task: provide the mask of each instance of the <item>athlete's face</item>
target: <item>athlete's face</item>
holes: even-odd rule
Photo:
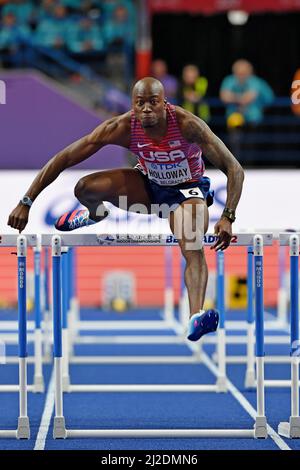
[[[163,93],[159,91],[153,90],[138,90],[133,96],[133,107],[136,118],[140,121],[143,128],[152,128],[159,125],[164,120],[166,115],[165,112],[166,104]]]

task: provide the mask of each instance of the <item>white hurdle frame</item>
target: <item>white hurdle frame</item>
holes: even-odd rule
[[[52,246],[53,264],[53,310],[54,322],[53,326],[54,338],[55,395],[55,412],[53,438],[80,437],[99,437],[103,438],[124,437],[133,437],[137,438],[154,437],[222,437],[267,438],[267,426],[264,407],[264,383],[263,332],[263,251],[264,239],[266,243],[272,243],[272,234],[262,235],[247,234],[235,235],[236,245],[248,245],[253,243],[256,256],[256,263],[260,271],[256,270],[256,305],[257,337],[259,341],[257,360],[258,377],[257,394],[257,415],[253,429],[137,429],[121,429],[117,430],[109,429],[90,429],[78,430],[66,429],[63,411],[62,355],[63,348],[62,341],[61,292],[61,253],[62,247],[77,246],[99,246],[103,245],[104,234],[100,235],[88,234],[83,235],[65,234],[67,235],[42,236],[42,245]],[[92,391],[111,392],[170,392],[196,392],[203,391],[201,385],[124,385],[108,385],[94,386]],[[157,245],[155,236],[144,236],[148,240],[143,240],[143,236],[127,235],[125,241],[129,246],[149,245]],[[165,244],[164,236],[160,236],[159,243]],[[115,236],[115,246],[119,246],[118,242],[119,238]],[[216,240],[216,236],[212,236],[210,245]],[[121,242],[124,247],[125,242]],[[174,240],[174,244],[178,241]]]
[[[26,300],[26,268],[27,246],[35,247],[37,243],[36,235],[0,235],[0,246],[11,247],[17,247],[18,267],[18,311],[19,343],[19,384],[12,389],[9,388],[13,386],[1,386],[6,387],[6,391],[17,391],[19,394],[19,413],[17,430],[0,430],[0,438],[5,438],[30,439],[30,427],[27,409],[27,394],[28,390],[27,379],[27,323]]]
[[[299,278],[297,270],[292,268],[293,263],[299,258],[299,233],[293,233],[285,232],[279,234],[279,238],[280,246],[289,247],[290,263],[290,287],[291,309],[291,313],[295,316],[297,311],[299,310],[299,285],[295,283],[295,277]],[[273,379],[265,380],[265,387],[270,388],[287,388],[291,387],[292,391],[292,410],[298,410],[294,402],[299,402],[299,395],[296,399],[300,383],[299,378],[299,372],[297,372],[299,368],[299,359],[293,352],[293,356],[290,357],[286,356],[279,356],[276,361],[276,356],[274,356],[274,360],[267,362],[280,363],[284,363],[291,364],[291,380],[281,380]],[[291,324],[291,332],[290,336],[285,343],[290,344],[293,334],[297,336],[299,341],[299,333],[294,332],[292,328],[297,329]],[[300,417],[297,421],[299,429],[298,432],[300,438]],[[299,416],[299,407],[297,414],[293,415],[294,417]],[[295,347],[291,345],[291,350]],[[299,331],[299,324],[297,328]],[[291,315],[291,321],[292,319],[292,314]]]
[[[43,337],[41,327],[41,294],[40,290],[41,286],[41,237],[38,235],[26,236],[33,249],[34,255],[34,321],[28,323],[28,325],[33,331],[27,335],[27,342],[33,342],[34,350],[33,356],[27,358],[27,363],[34,363],[34,380],[32,385],[28,385],[28,391],[36,393],[43,393],[45,388],[42,368],[43,360],[42,347]],[[18,344],[18,334],[10,333],[0,333],[0,339],[4,341],[7,344]],[[13,331],[18,329],[18,321],[1,322],[0,323],[0,328],[9,329]],[[0,392],[18,392],[18,385],[0,385]],[[19,358],[16,356],[9,356],[5,359],[7,364],[19,363]],[[10,235],[4,235],[3,238],[4,243],[11,243]]]
[[[226,355],[226,362],[229,364],[246,364],[245,385],[246,388],[255,388],[255,372],[254,343],[254,324],[253,311],[253,305],[251,305],[253,292],[253,288],[252,284],[253,280],[253,249],[248,246],[248,258],[247,277],[248,291],[247,322],[234,320],[226,322],[226,327],[230,330],[246,330],[246,335],[242,336],[237,336],[233,334],[227,335],[225,340],[226,344],[246,344],[247,350],[246,355]],[[286,316],[283,316],[278,304],[278,314],[276,320],[267,321],[265,325],[265,330],[281,330],[287,328]],[[264,340],[265,344],[289,344],[289,337],[285,334],[280,335],[267,335]],[[276,364],[287,364],[291,361],[287,356],[283,355],[265,356],[265,363]],[[204,338],[204,344],[215,343],[215,338]],[[283,259],[282,261],[282,250],[279,255],[279,262],[281,261],[279,269],[281,275]],[[272,240],[279,240],[279,231],[274,229],[275,235]],[[213,359],[218,364],[218,355],[214,352]],[[269,232],[265,231],[257,231],[260,233]],[[277,386],[281,386],[279,380]],[[279,248],[286,248],[280,245]],[[269,382],[265,381],[266,386]],[[283,285],[281,280],[280,285]],[[285,385],[288,386],[288,381]]]
[[[280,244],[284,246],[289,243],[290,253],[290,292],[291,308],[290,345],[290,354],[291,376],[290,384],[291,388],[291,414],[288,422],[281,422],[278,427],[278,433],[288,438],[300,438],[300,427],[299,404],[299,359],[300,353],[299,320],[299,234],[290,234],[288,238],[286,234],[280,236]]]

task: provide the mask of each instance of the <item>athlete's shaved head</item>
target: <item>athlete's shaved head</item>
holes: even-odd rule
[[[164,87],[160,81],[152,77],[145,77],[137,82],[133,87],[132,96],[133,109],[137,118],[141,123],[144,128],[154,127],[160,125],[165,118],[166,120],[166,110],[165,112],[166,105]]]
[[[133,97],[138,94],[162,94],[164,99],[164,88],[161,82],[157,79],[153,77],[144,77],[144,78],[140,80],[135,84],[133,88],[132,95]]]

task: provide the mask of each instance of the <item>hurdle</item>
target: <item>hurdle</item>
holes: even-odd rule
[[[172,283],[172,268],[171,264],[172,258],[172,250],[171,246],[165,246],[165,280],[164,303],[162,312],[163,320],[154,320],[142,321],[132,320],[124,322],[120,321],[116,326],[116,322],[92,321],[79,320],[79,303],[74,292],[73,279],[73,271],[70,276],[70,265],[74,271],[74,262],[71,257],[69,264],[68,292],[72,292],[72,296],[68,303],[69,307],[68,311],[69,323],[71,330],[69,333],[70,347],[70,363],[80,363],[97,362],[98,358],[83,356],[77,356],[73,355],[73,346],[76,344],[123,344],[131,343],[142,344],[148,343],[149,344],[177,344],[183,341],[179,337],[167,335],[135,335],[131,336],[125,335],[115,335],[102,337],[98,335],[83,335],[84,330],[92,330],[107,329],[112,330],[117,329],[144,330],[155,330],[168,329],[173,325],[175,320],[174,313],[174,295]],[[108,237],[108,241],[107,245],[109,245],[109,241],[111,237]]]
[[[30,425],[27,410],[27,393],[28,389],[27,382],[27,342],[26,287],[26,269],[27,247],[35,247],[37,243],[37,239],[35,235],[0,235],[0,246],[11,247],[17,247],[18,297],[18,324],[19,346],[19,384],[16,389],[19,393],[19,413],[17,430],[0,430],[0,438],[5,438],[30,439]],[[7,391],[15,391],[8,388]]]
[[[43,358],[42,345],[43,339],[41,327],[41,236],[37,235],[36,239],[37,241],[36,246],[33,248],[34,252],[34,289],[35,295],[34,299],[35,319],[34,342],[34,376],[33,391],[36,392],[43,393],[45,389],[42,367],[42,356]]]
[[[66,392],[103,392],[102,385],[88,384],[71,384],[69,372],[69,364],[82,364],[86,363],[91,364],[188,364],[198,364],[200,359],[198,353],[192,355],[170,356],[166,355],[160,356],[73,356],[71,359],[68,349],[69,340],[68,321],[68,311],[70,287],[69,284],[70,278],[68,268],[69,264],[67,260],[67,251],[70,247],[62,245],[61,253],[62,257],[61,264],[62,299],[62,344],[63,352],[62,356],[63,384],[63,390]],[[148,340],[148,344],[169,344],[164,338],[171,338],[170,344],[183,344],[183,338],[174,336],[152,337]],[[222,392],[226,391],[222,382],[218,379],[216,384],[204,384],[196,386],[198,391],[207,392],[209,391]],[[95,234],[90,240],[90,246],[98,246],[104,245],[102,241],[99,242]],[[51,243],[51,237],[46,235],[43,238],[43,246]],[[66,243],[76,243],[77,236],[71,235],[74,238],[68,238]],[[128,344],[131,337],[126,336],[125,341],[120,336],[120,343],[124,343]],[[171,248],[168,244],[169,237],[165,237],[165,243],[166,249],[170,250]],[[174,319],[168,323],[170,330],[173,331]],[[158,240],[153,239],[152,246],[157,246]],[[145,344],[144,338],[148,337],[143,335],[141,343]],[[170,272],[170,268],[166,266],[166,273]],[[110,343],[111,336],[108,341],[106,336],[104,340]],[[172,245],[177,245],[177,240],[175,244],[172,237]],[[101,320],[98,325],[101,329]],[[170,292],[167,295],[170,300]],[[113,322],[115,329],[116,327],[115,322]],[[103,324],[108,324],[104,320]],[[185,342],[189,341],[185,337]],[[127,323],[133,323],[131,320]],[[135,341],[136,345],[139,342]],[[153,386],[154,390],[157,387]],[[170,251],[168,255],[170,258]]]
[[[49,247],[44,247],[44,277],[43,282],[44,280],[43,292],[44,296],[43,315],[44,320],[43,329],[43,334],[44,342],[43,341],[45,361],[49,361],[52,360],[51,354],[52,350],[52,343],[51,345],[52,337],[52,324],[51,326],[52,321],[51,310],[49,298],[49,270],[50,272],[49,265]]]
[[[280,244],[279,247],[279,272],[280,280],[278,294],[278,317],[284,325],[289,326],[288,306],[291,301],[291,298],[289,294],[291,290],[286,284],[287,279],[285,275],[289,273],[285,271],[285,263],[287,252],[288,245],[284,245]],[[299,230],[294,230],[290,229],[283,232],[276,234],[279,238],[283,236],[283,233],[292,235],[292,233],[299,232]]]
[[[300,438],[299,396],[299,358],[300,352],[299,329],[299,234],[288,235],[283,233],[280,237],[280,242],[284,247],[288,242],[290,249],[290,294],[291,304],[290,349],[291,378],[290,382],[291,390],[291,415],[288,422],[281,422],[278,427],[278,433],[288,438]]]
[[[33,357],[27,358],[27,363],[34,363],[34,377],[33,384],[28,386],[28,391],[36,393],[43,393],[45,388],[44,383],[42,367],[42,340],[43,342],[41,326],[41,267],[41,237],[34,234],[34,238],[30,239],[30,245],[33,249],[34,255],[34,322],[30,326],[34,328],[33,332],[28,336],[27,341],[32,341],[34,345],[34,353]],[[5,343],[10,344],[18,343],[18,337],[12,333],[5,334],[1,334],[0,337]],[[0,392],[18,392],[19,389],[18,385],[0,385]],[[9,238],[9,235],[3,235],[2,238],[3,241],[0,246],[8,246],[15,240]],[[6,363],[11,364],[19,362],[19,358],[15,356],[8,356],[6,359]]]
[[[278,266],[279,268],[279,287],[277,301],[277,316],[275,319],[267,320],[265,326],[265,331],[272,330],[283,330],[289,326],[287,311],[287,304],[288,298],[284,281],[284,267],[285,253],[282,246],[279,246]],[[240,232],[243,233],[250,231],[261,234],[268,233],[273,233],[273,241],[279,240],[279,235],[282,231],[278,229],[265,229],[257,228],[250,230],[244,230]],[[229,330],[240,330],[247,329],[248,317],[246,321],[239,321],[235,320],[225,322]],[[275,343],[282,344],[289,344],[289,337],[266,336],[265,341],[266,344],[271,344]],[[241,338],[231,336],[231,343],[242,344],[243,342]],[[249,268],[246,275],[249,277]],[[272,358],[270,358],[270,362],[272,362]],[[290,231],[285,232],[290,234]]]
[[[236,323],[235,327],[245,331],[246,335],[237,336],[233,334],[227,335],[224,340],[226,345],[229,344],[246,344],[246,355],[226,355],[226,363],[231,364],[246,364],[245,380],[244,383],[246,388],[255,388],[255,363],[254,348],[255,344],[254,339],[254,320],[253,297],[253,274],[254,264],[253,259],[254,255],[253,251],[253,247],[249,246],[247,249],[247,323],[236,321],[226,322],[228,329],[232,328],[234,323]],[[272,336],[265,336],[264,344],[288,344],[289,340],[288,336]],[[289,358],[283,355],[265,356],[265,363],[276,364],[274,363],[284,364],[289,363]],[[217,287],[224,274],[217,260]],[[204,344],[214,343],[214,338],[204,338]],[[217,364],[220,356],[215,353],[213,355],[213,359]],[[225,320],[225,305],[223,305],[222,311],[224,311],[223,316]],[[272,321],[272,329],[274,326],[274,321]],[[217,300],[219,295],[217,288]]]
[[[291,364],[291,380],[277,380],[271,379],[265,381],[265,386],[272,388],[291,387],[292,403],[292,418],[299,417],[299,355],[300,351],[299,344],[299,275],[298,271],[299,267],[299,233],[290,234],[285,232],[279,235],[280,246],[289,246],[290,264],[290,288],[291,310],[290,335],[290,344],[291,357],[288,357],[286,362]],[[300,437],[300,431],[299,418],[296,420],[299,431],[298,429],[299,436],[293,436],[295,437]],[[295,431],[291,431],[292,435]],[[284,425],[282,425],[281,430],[282,430]]]
[[[133,320],[116,322],[118,323],[110,321],[90,321],[80,320],[79,324],[76,325],[76,330],[80,329],[81,331],[90,330],[98,330],[99,328],[107,330],[118,330],[122,329],[139,330],[159,330],[165,328],[170,328],[174,321],[173,317],[174,307],[172,303],[173,301],[173,294],[170,283],[170,271],[168,272],[167,266],[165,275],[166,279],[165,304],[163,309],[164,315],[162,320],[155,320],[141,321]],[[114,242],[113,240],[114,235],[105,234],[99,243],[104,246],[113,246]],[[85,344],[101,342],[101,338],[88,335],[90,336],[83,341]],[[89,243],[89,240],[85,242],[84,237],[81,245],[73,245],[76,246],[92,246],[85,243]],[[166,239],[170,237],[170,243],[166,246],[172,246],[172,236],[166,236]],[[159,245],[159,241],[153,242],[153,246]],[[166,252],[165,257],[169,259],[171,255]],[[76,342],[80,343],[82,338],[76,338]],[[125,244],[120,242],[118,245],[119,247]],[[85,234],[89,236],[93,234]]]
[[[126,335],[116,336],[76,336],[74,339],[74,333],[69,330],[69,326],[75,321],[68,318],[73,309],[71,305],[71,293],[75,289],[71,287],[71,282],[74,278],[71,266],[69,254],[74,247],[63,247],[62,268],[62,282],[64,286],[63,293],[63,348],[65,352],[63,355],[63,383],[64,391],[75,391],[75,389],[70,383],[70,379],[68,371],[69,364],[106,364],[110,363],[137,364],[141,363],[156,364],[164,363],[169,364],[187,363],[191,364],[199,362],[199,353],[197,352],[192,355],[170,356],[107,356],[103,357],[99,356],[80,356],[74,355],[66,350],[67,344],[71,340],[72,347],[76,344],[183,344],[187,341],[184,336],[180,337],[176,335],[136,335],[130,336]],[[174,296],[172,284],[172,247],[166,244],[164,253],[165,257],[165,283],[163,316],[165,320],[159,322],[160,327],[166,328],[166,324],[171,330],[175,321],[174,312]],[[158,321],[140,321],[137,326],[142,325],[140,328],[145,329],[154,324],[157,325]],[[122,322],[109,322],[108,326],[112,323],[114,330],[120,324],[122,329],[124,322]],[[127,323],[135,329],[137,321],[129,321],[124,323],[128,329]],[[101,321],[97,321],[100,330],[102,322],[106,328],[107,322]],[[74,329],[77,331],[81,329],[79,321]],[[83,391],[79,387],[76,391]]]
[[[216,437],[267,438],[267,426],[265,414],[264,391],[264,350],[263,287],[263,252],[264,240],[267,244],[272,242],[272,235],[243,234],[234,236],[234,244],[248,246],[252,241],[254,249],[255,269],[255,299],[256,321],[256,357],[258,378],[257,383],[257,415],[253,429],[120,429],[116,430],[110,429],[91,429],[77,430],[67,429],[65,425],[65,418],[63,412],[63,379],[62,356],[63,349],[62,338],[61,292],[62,288],[61,263],[62,247],[75,246],[102,246],[105,235],[87,234],[83,235],[66,234],[62,235],[46,235],[42,237],[42,244],[47,246],[52,245],[53,269],[53,322],[54,344],[55,394],[55,410],[53,438],[100,437],[105,438],[134,437],[138,438],[153,437],[169,438],[180,437]],[[112,392],[197,392],[202,391],[201,385],[121,385],[105,385],[97,386],[91,391]],[[117,235],[112,245],[118,246],[126,244],[130,246],[150,246],[167,243],[164,236]],[[208,240],[206,236],[206,244],[213,244],[217,237],[212,235]],[[173,244],[178,243],[174,239]]]

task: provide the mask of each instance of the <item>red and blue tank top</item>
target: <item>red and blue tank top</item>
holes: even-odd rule
[[[131,116],[131,140],[129,150],[136,155],[138,161],[136,168],[138,169],[151,180],[160,185],[165,186],[175,185],[191,181],[196,181],[200,179],[204,172],[205,168],[202,158],[202,150],[198,144],[188,142],[182,135],[178,125],[175,106],[168,103],[166,108],[167,114],[167,133],[158,145],[145,134],[140,122],[136,119],[133,110]]]

